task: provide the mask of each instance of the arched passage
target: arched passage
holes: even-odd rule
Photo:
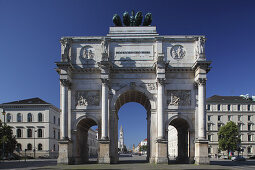
[[[91,151],[90,153],[91,148],[88,147],[92,145],[93,145],[94,149],[96,149],[95,153],[97,153],[98,148],[98,144],[92,144],[93,141],[90,141],[90,143],[88,143],[90,139],[89,138],[90,135],[95,135],[94,133],[94,132],[97,133],[96,135],[99,136],[99,133],[92,129],[91,128],[92,126],[96,126],[97,125],[96,121],[91,118],[84,118],[80,120],[79,120],[77,124],[76,137],[76,163],[87,163],[89,162],[89,158],[91,155]],[[95,156],[97,156],[96,154]]]
[[[118,97],[114,105],[115,109],[116,117],[118,117],[118,113],[120,109],[123,105],[127,103],[134,102],[141,104],[145,109],[147,113],[147,115],[145,116],[147,120],[147,159],[146,159],[148,162],[150,155],[150,117],[151,107],[151,103],[148,97],[143,92],[133,89],[132,89],[124,92]],[[118,121],[116,121],[115,132],[118,132],[118,128]],[[113,143],[115,143],[115,146],[118,142],[118,133],[114,139],[117,140]],[[115,149],[118,149],[118,146],[116,146]]]
[[[185,119],[181,118],[175,118],[177,119],[173,119],[169,124],[171,126],[168,126],[168,138],[169,143],[168,147],[169,153],[169,158],[171,161],[174,157],[177,162],[185,163],[188,163],[190,155],[189,156],[190,144],[190,139],[189,135],[190,135],[189,129],[190,129],[188,122]]]

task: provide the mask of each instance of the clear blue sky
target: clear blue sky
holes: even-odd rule
[[[46,0],[42,1],[36,0],[0,0],[0,72],[1,76],[0,93],[0,103],[29,98],[34,97],[39,97],[59,107],[59,84],[58,75],[54,69],[57,66],[53,63],[60,60],[60,45],[59,40],[61,36],[83,36],[98,35],[103,36],[107,34],[110,26],[113,26],[112,21],[112,17],[114,13],[122,14],[126,9],[130,12],[133,8],[136,11],[141,10],[144,14],[151,11],[153,18],[152,25],[156,25],[158,33],[162,35],[184,35],[201,34],[207,36],[206,53],[208,59],[213,61],[212,65],[212,69],[208,75],[207,88],[207,98],[215,94],[222,95],[226,95],[255,94],[255,81],[253,72],[255,60],[254,52],[255,28],[255,1],[251,0],[187,0],[143,1],[129,0],[125,1],[73,0],[68,1],[64,0]],[[120,118],[119,125],[123,123],[125,134],[125,141],[128,147],[140,140],[146,137],[146,118],[144,109],[140,104],[131,104],[124,105],[119,114]],[[134,115],[136,118],[134,122]]]

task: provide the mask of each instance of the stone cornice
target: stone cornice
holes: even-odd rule
[[[196,70],[198,68],[204,68],[208,74],[209,70],[210,72],[211,67],[209,67],[212,62],[210,61],[196,61],[192,67],[193,70]]]

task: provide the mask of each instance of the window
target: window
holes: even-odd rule
[[[17,138],[21,138],[22,137],[22,133],[21,129],[17,129]]]
[[[238,116],[238,121],[241,121],[241,117],[243,116],[239,115]]]
[[[253,129],[251,128],[252,126],[249,122],[248,124],[248,131],[251,131]]]
[[[54,124],[56,123],[56,119],[55,115],[53,120]]]
[[[21,113],[18,113],[17,116],[17,122],[21,122],[22,120]]]
[[[211,151],[211,148],[209,146],[208,148],[208,152],[210,155]]]
[[[56,148],[54,143],[53,150],[54,151],[56,151]]]
[[[210,135],[208,135],[208,141],[212,141],[212,136]]]
[[[221,121],[222,116],[220,114],[218,117],[218,121]]]
[[[42,122],[43,121],[43,117],[42,113],[38,113],[38,122]]]
[[[219,105],[218,103],[218,111],[220,111],[221,107],[220,103]]]
[[[207,110],[210,110],[210,104],[207,105]]]
[[[231,105],[229,103],[228,107],[228,111],[232,110],[231,109]]]
[[[240,123],[238,123],[238,127],[239,131],[242,130],[242,124]]]
[[[251,147],[247,147],[247,151],[249,154],[253,152],[251,152]]]
[[[27,136],[28,138],[32,138],[32,129],[27,129]]]
[[[7,115],[7,122],[11,122],[11,116],[9,112]]]
[[[32,114],[30,113],[28,113],[27,118],[27,122],[32,122]]]
[[[218,123],[218,130],[220,130],[220,129],[223,124],[222,123]]]
[[[60,139],[60,131],[58,131],[58,139]]]
[[[248,140],[249,142],[252,141],[252,135],[248,135]]]
[[[54,140],[56,136],[55,131],[54,129],[53,134],[53,135]]]
[[[240,111],[240,107],[241,108],[239,103],[238,106],[238,111]]]
[[[58,125],[60,125],[60,118],[58,118]]]
[[[42,144],[40,144],[42,143],[38,144],[38,150],[42,150]]]
[[[248,111],[250,111],[250,105],[248,105],[247,108]]]
[[[38,129],[37,133],[38,137],[38,138],[42,138],[42,129]]]
[[[211,121],[211,115],[208,115],[208,121]]]
[[[248,115],[248,121],[251,121],[251,115]]]
[[[210,123],[208,123],[208,131],[211,130],[212,130],[212,124]]]
[[[232,116],[230,115],[228,115],[228,121],[231,121],[232,120]]]
[[[32,144],[28,143],[30,144],[27,144],[27,150],[32,150]]]
[[[17,145],[17,149],[18,153],[20,151],[22,151],[22,146],[19,142]]]

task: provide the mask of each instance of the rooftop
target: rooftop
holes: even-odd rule
[[[224,96],[214,95],[214,96],[207,98],[206,102],[209,103],[255,103],[255,101],[251,100],[253,99],[249,97],[250,98],[248,98],[244,96]]]
[[[11,102],[5,103],[1,103],[5,105],[6,104],[51,104],[49,103],[48,103],[41,99],[37,97],[36,98],[32,98],[23,100],[19,100]]]

